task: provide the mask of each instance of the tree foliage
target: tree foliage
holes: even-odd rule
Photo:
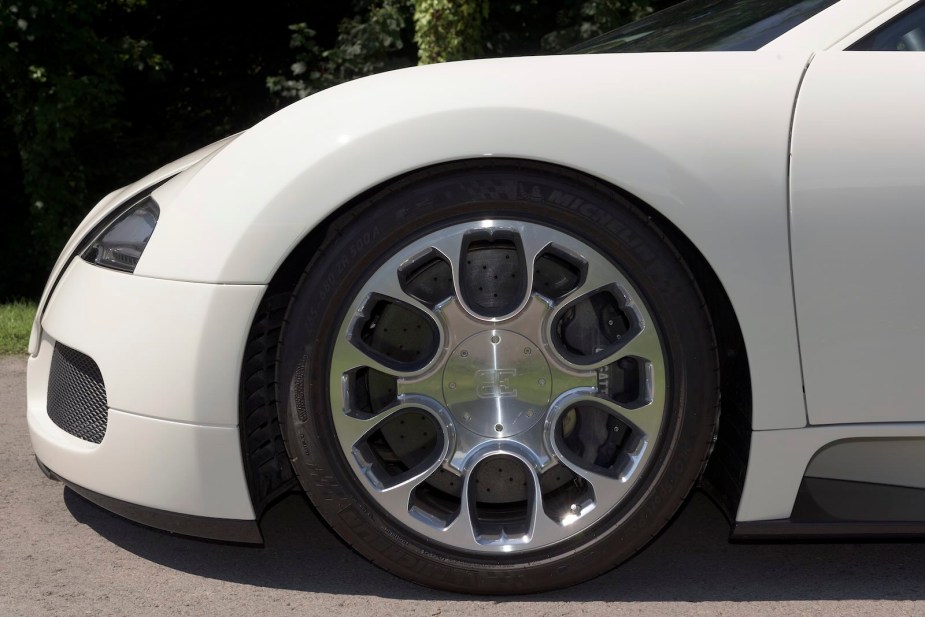
[[[256,12],[251,5],[207,0],[158,0],[157,4],[138,0],[0,0],[0,74],[5,85],[0,93],[0,188],[0,300],[37,296],[59,251],[80,219],[105,194],[198,147],[249,126],[279,106],[266,91],[266,74],[286,62],[289,52],[285,35],[285,25],[297,20],[305,11],[303,0],[277,0]],[[322,7],[314,12],[322,28],[333,29],[341,15]]]
[[[0,299],[37,296],[57,254],[78,221],[105,193],[131,182],[160,165],[223,136],[246,128],[284,104],[327,87],[380,71],[426,63],[470,58],[554,52],[675,0],[354,0],[348,2],[307,4],[302,0],[277,0],[259,5],[211,0],[0,0],[0,72],[4,85],[0,97],[0,192],[3,221],[0,231]]]
[[[162,57],[153,52],[148,42],[112,28],[113,24],[143,4],[142,0],[71,0],[65,3],[54,0],[31,0],[27,3],[3,1],[0,5],[0,71],[5,83],[2,92],[4,129],[15,141],[19,175],[18,193],[26,202],[4,204],[4,210],[15,210],[13,218],[30,226],[29,236],[15,235],[8,226],[3,234],[4,245],[19,249],[11,256],[15,267],[2,276],[20,280],[20,269],[30,265],[21,261],[26,254],[44,265],[51,261],[84,211],[90,185],[97,175],[106,175],[106,169],[86,167],[82,161],[98,159],[109,141],[118,137],[126,127],[116,111],[123,97],[122,76],[127,72],[163,71],[168,65]]]
[[[291,32],[290,45],[295,51],[295,62],[290,66],[290,77],[276,75],[268,78],[267,83],[269,90],[286,98],[303,98],[319,90],[360,77],[411,64],[405,41],[408,37],[410,0],[383,0],[382,2],[364,3],[361,13],[343,19],[339,24],[336,45],[324,51],[316,38],[318,33],[304,22],[288,26]]]
[[[449,61],[471,59],[481,57],[484,52],[482,26],[489,16],[489,0],[414,0],[414,21],[415,31],[414,40],[418,48],[419,64],[429,64]]]
[[[667,5],[678,0],[522,0],[511,2],[484,0],[366,0],[355,4],[352,13],[341,20],[337,41],[326,49],[319,42],[317,29],[307,21],[290,26],[290,43],[294,57],[288,74],[270,76],[267,81],[268,88],[282,100],[303,97],[330,86],[374,73],[418,63],[422,64],[475,58],[557,52],[651,12],[653,4]]]

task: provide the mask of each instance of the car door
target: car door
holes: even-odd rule
[[[791,239],[796,308],[809,424],[925,421],[925,52],[925,2],[917,2],[846,49],[817,53],[808,66],[795,108],[791,152]]]

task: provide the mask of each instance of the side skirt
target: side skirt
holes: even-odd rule
[[[821,478],[804,477],[790,519],[739,522],[735,524],[731,536],[732,541],[849,540],[902,540],[925,539],[925,489]]]

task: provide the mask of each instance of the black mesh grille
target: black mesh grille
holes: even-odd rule
[[[99,367],[90,357],[66,346],[56,343],[51,364],[47,398],[47,409],[49,417],[58,427],[75,436],[94,443],[100,443],[105,435],[108,418],[108,406],[105,387]]]

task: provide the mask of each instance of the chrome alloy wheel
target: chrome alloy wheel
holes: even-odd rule
[[[529,551],[556,544],[595,524],[622,503],[646,469],[665,422],[666,366],[660,335],[637,289],[603,254],[573,237],[544,225],[513,220],[482,220],[447,227],[404,246],[377,268],[355,296],[339,327],[330,358],[329,392],[335,432],[341,449],[360,486],[395,520],[424,537],[457,550],[484,553]]]

